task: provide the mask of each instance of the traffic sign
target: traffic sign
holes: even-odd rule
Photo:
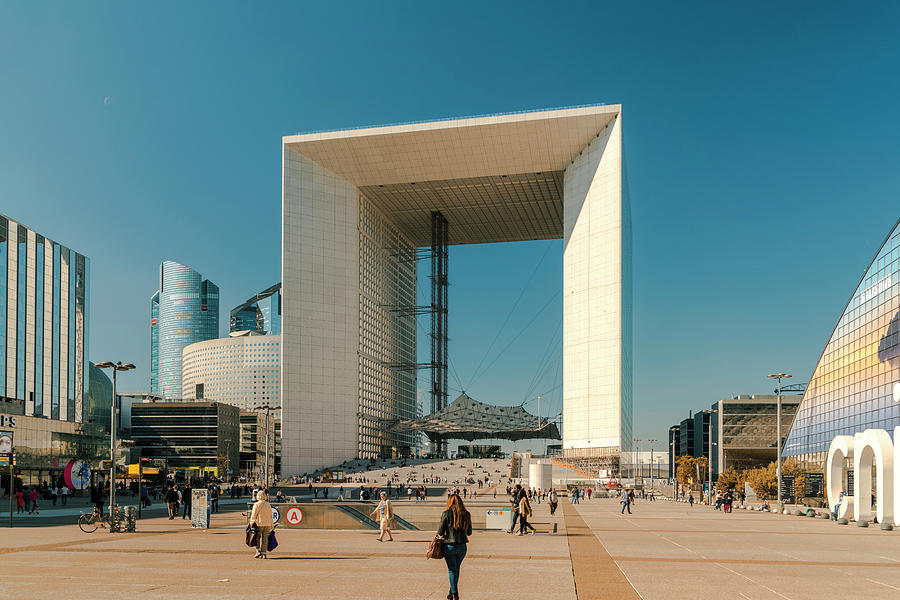
[[[274,507],[272,507],[273,520],[274,524],[278,523],[280,519],[280,513],[278,509]]]
[[[290,507],[286,512],[286,520],[288,524],[294,525],[298,525],[302,522],[303,518],[303,514],[300,508],[296,507]]]

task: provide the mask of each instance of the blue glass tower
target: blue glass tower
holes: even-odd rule
[[[182,351],[186,345],[218,337],[219,288],[214,284],[202,278],[200,274],[188,267],[172,261],[164,261],[160,267],[160,288],[151,300],[151,393],[167,398],[182,398]]]
[[[245,331],[251,331],[265,335],[279,335],[281,331],[281,314],[282,310],[281,295],[282,284],[278,283],[252,297],[231,311],[230,316],[230,332]]]

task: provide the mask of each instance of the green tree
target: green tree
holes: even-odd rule
[[[744,482],[747,480],[743,471],[739,472],[732,467],[729,467],[721,473],[716,481],[716,488],[719,490],[726,491],[730,489],[734,489],[740,493],[744,488]]]
[[[775,464],[774,462],[763,468],[752,469],[746,472],[746,480],[757,495],[762,498],[770,498],[775,496],[777,492],[777,477]]]

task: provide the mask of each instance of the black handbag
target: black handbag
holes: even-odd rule
[[[246,531],[246,545],[250,547],[254,547],[258,546],[259,538],[260,533],[258,527],[254,524],[248,524]]]

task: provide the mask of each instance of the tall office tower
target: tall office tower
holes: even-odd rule
[[[188,344],[218,338],[219,288],[187,266],[171,261],[164,261],[160,267],[160,288],[151,298],[151,394],[169,398],[180,398],[182,394],[182,351]]]
[[[250,331],[264,335],[279,335],[281,331],[281,283],[277,283],[249,299],[230,311],[230,332]]]
[[[88,315],[90,267],[89,259],[0,214],[0,396],[24,403],[24,414],[65,421],[82,422],[87,390],[89,320]]]

